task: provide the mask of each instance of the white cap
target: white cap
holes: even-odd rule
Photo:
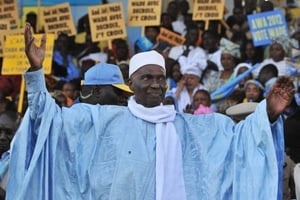
[[[232,117],[237,120],[242,120],[246,118],[246,116],[247,116],[255,111],[256,107],[259,104],[256,102],[249,102],[245,103],[241,103],[234,105],[230,107],[226,110],[226,114]]]
[[[83,61],[88,60],[92,60],[96,62],[97,63],[106,63],[108,59],[108,55],[105,53],[100,52],[98,53],[91,53],[88,55],[84,57],[79,60],[79,65],[81,66]]]
[[[191,74],[197,76],[197,77],[201,77],[202,73],[202,71],[197,67],[191,66],[193,67],[189,66],[184,66],[186,67],[181,67],[181,73],[184,74]]]
[[[247,63],[241,63],[237,65],[234,69],[233,73],[233,77],[237,77],[238,75],[238,73],[239,69],[244,67],[248,69],[247,70],[253,67],[249,64]],[[252,72],[249,73],[252,74]]]
[[[156,65],[161,66],[164,70],[165,72],[165,60],[163,56],[161,54],[154,50],[150,50],[152,51],[149,51],[138,53],[132,56],[131,60],[130,58],[129,69],[129,77],[136,71],[140,68],[146,65]]]

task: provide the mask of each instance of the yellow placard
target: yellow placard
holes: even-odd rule
[[[6,34],[9,29],[10,31],[10,21],[8,20],[0,20],[0,57],[3,57],[3,53],[4,39]]]
[[[158,36],[158,40],[161,40],[167,42],[173,46],[175,46],[182,45],[185,41],[185,37],[184,37],[169,30],[165,28],[161,27],[160,30],[160,34]]]
[[[92,41],[95,42],[103,40],[110,40],[118,38],[122,38],[126,37],[126,31],[123,14],[123,8],[121,3],[108,3],[110,4],[106,4],[98,6],[92,6],[88,8],[88,12],[91,32],[92,37]]]
[[[21,20],[20,21],[20,27],[24,28],[25,27],[27,15],[31,13],[32,14],[36,14],[37,16],[36,26],[35,28],[37,32],[38,33],[42,31],[42,27],[44,27],[43,21],[42,17],[38,17],[41,16],[42,11],[42,7],[31,6],[25,7],[24,6],[22,11],[23,13]],[[33,24],[30,25],[34,26]]]
[[[18,26],[19,21],[18,12],[17,0],[11,0],[9,1],[0,1],[0,20],[9,20],[10,26],[12,28],[17,28]]]
[[[224,0],[195,0],[194,2],[194,6],[192,19],[195,20],[202,20],[206,21],[211,20],[219,20],[223,19],[224,11]]]
[[[3,51],[4,39],[4,35],[0,35],[0,57],[3,57]]]
[[[4,75],[20,75],[24,73],[30,66],[30,65],[27,58],[25,54],[25,48],[24,35],[19,34],[17,35],[10,35],[6,36],[3,55],[4,53],[2,71],[1,73]],[[45,74],[50,74],[51,72],[51,68],[53,52],[54,38],[54,34],[47,34],[46,48],[45,57],[43,64],[43,66]],[[42,37],[42,34],[38,34],[33,37],[36,37],[35,42],[37,46],[40,46],[40,42]]]
[[[3,50],[5,42],[5,39],[7,35],[11,35],[22,34],[23,36],[24,30],[23,28],[17,28],[15,29],[11,29],[10,31],[10,29],[3,31],[0,32],[0,40],[2,40],[2,46],[0,46],[0,51],[2,56],[4,56]]]
[[[64,4],[54,5],[56,6],[43,7],[42,10],[41,16],[43,19],[45,32],[47,33],[51,33],[56,35],[56,37],[61,33],[65,33],[69,36],[77,35],[76,34],[76,30],[71,11],[69,3],[62,3]]]
[[[130,26],[153,26],[160,25],[161,7],[162,7],[161,2],[163,1],[159,0],[129,0],[128,3],[128,12],[127,25]]]

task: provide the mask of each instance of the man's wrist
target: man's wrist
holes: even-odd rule
[[[30,66],[30,69],[29,67],[28,72],[36,71],[42,68],[42,66],[38,67],[34,66]]]
[[[277,114],[268,107],[267,108],[267,114],[270,122],[272,123],[276,121],[278,119],[279,115]]]

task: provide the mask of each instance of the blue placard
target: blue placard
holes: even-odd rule
[[[285,18],[283,13],[282,10],[276,10],[272,11],[264,12],[247,16],[250,29],[253,41],[254,42],[254,46],[258,46],[267,45],[271,43],[271,39],[273,39],[282,36],[288,36],[288,30]]]

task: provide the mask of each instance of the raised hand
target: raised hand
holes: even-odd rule
[[[177,88],[175,94],[176,98],[179,99],[180,99],[180,94],[186,83],[186,77],[184,76],[183,75],[181,79],[177,84]]]
[[[267,100],[267,111],[269,119],[272,122],[276,121],[276,120],[279,116],[289,105],[294,97],[295,89],[293,82],[293,81],[290,77],[286,76],[280,76],[274,85],[266,98]]]
[[[46,35],[43,35],[42,40],[41,38],[41,43],[39,47],[34,43],[35,38],[33,36],[31,29],[31,25],[28,23],[26,23],[24,35],[25,41],[25,52],[31,66],[29,70],[32,71],[34,71],[40,69],[42,66],[45,55],[46,39]]]
[[[191,104],[187,104],[184,110],[182,111],[185,113],[194,114],[194,110],[192,105]]]

